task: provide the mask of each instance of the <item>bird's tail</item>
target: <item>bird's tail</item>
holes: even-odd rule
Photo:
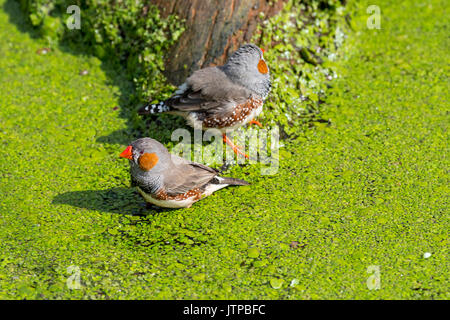
[[[160,103],[152,104],[148,104],[142,107],[138,110],[138,114],[141,115],[146,115],[160,113],[167,112],[171,110],[171,108],[164,103],[166,102],[158,102]]]
[[[220,177],[216,176],[217,184],[221,184],[236,185],[242,185],[240,186],[246,185],[250,185],[250,183],[244,180],[239,179],[235,178],[225,177]]]

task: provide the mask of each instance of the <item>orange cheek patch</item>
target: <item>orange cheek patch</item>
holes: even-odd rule
[[[268,68],[264,60],[260,59],[257,66],[259,72],[263,74],[269,73],[268,72]]]
[[[159,159],[155,153],[144,153],[139,159],[139,165],[141,169],[145,171],[149,171],[151,169],[158,163]]]

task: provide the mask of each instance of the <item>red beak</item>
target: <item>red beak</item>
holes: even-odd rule
[[[263,48],[262,48],[259,49],[261,50],[264,55],[265,51]]]
[[[130,160],[134,159],[132,157],[132,147],[131,145],[127,147],[119,156]]]

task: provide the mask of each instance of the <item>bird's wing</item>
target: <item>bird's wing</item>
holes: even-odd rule
[[[214,169],[198,163],[188,161],[182,158],[172,155],[172,157],[174,164],[173,168],[165,175],[163,185],[165,190],[168,195],[174,196],[185,193],[196,188],[203,189],[205,185],[217,176],[218,172]]]
[[[214,113],[218,110],[224,109],[245,102],[252,94],[249,90],[239,85],[232,82],[223,71],[216,67],[210,67],[195,71],[186,81],[181,90],[177,91],[172,97],[165,101],[165,104],[176,110],[183,111],[204,111]]]

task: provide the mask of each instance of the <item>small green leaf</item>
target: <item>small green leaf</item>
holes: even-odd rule
[[[270,284],[272,287],[272,288],[276,289],[280,289],[283,285],[284,284],[284,280],[282,279],[275,278],[271,278],[270,280]]]
[[[192,278],[193,280],[198,281],[204,281],[206,277],[207,276],[203,273],[201,273],[194,275]]]
[[[250,248],[248,251],[248,256],[251,258],[257,258],[260,254],[259,250],[256,248]]]

